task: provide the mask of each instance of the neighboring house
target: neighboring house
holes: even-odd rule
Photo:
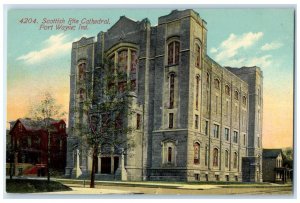
[[[45,175],[47,170],[48,148],[48,141],[50,144],[49,148],[50,156],[50,168],[57,171],[63,171],[66,164],[66,147],[67,142],[66,125],[63,120],[58,120],[50,119],[49,124],[50,122],[51,127],[50,134],[50,139],[48,140],[49,135],[43,126],[43,121],[36,121],[26,118],[24,119],[19,119],[10,123],[10,139],[12,139],[13,147],[13,159],[14,175],[24,175],[28,174]]]
[[[283,156],[282,150],[280,149],[263,149],[263,181],[266,182],[279,182],[284,183],[287,181],[288,175],[288,169],[283,166],[284,161]]]
[[[66,176],[75,177],[75,172],[79,167],[83,174],[90,174],[92,163],[89,151],[84,145],[75,126],[77,121],[87,124],[87,115],[84,115],[83,104],[87,99],[87,95],[93,95],[93,101],[96,105],[103,100],[102,90],[104,85],[101,81],[101,65],[104,59],[110,59],[113,64],[127,73],[127,81],[118,81],[114,83],[121,91],[125,84],[130,84],[134,96],[133,101],[133,106],[136,112],[131,123],[136,130],[133,135],[135,147],[126,153],[124,163],[128,180],[210,181],[239,181],[258,182],[262,181],[262,123],[263,101],[263,74],[259,67],[243,67],[239,68],[223,67],[208,56],[207,49],[207,24],[194,10],[188,9],[180,11],[176,10],[164,16],[158,17],[158,25],[151,25],[147,18],[140,21],[135,21],[123,16],[105,32],[101,31],[96,37],[83,38],[73,43],[71,52],[70,91],[69,129]],[[107,174],[114,178],[121,159],[120,154],[105,154],[101,153],[96,164],[96,178],[103,174]],[[80,158],[73,156],[79,154]]]

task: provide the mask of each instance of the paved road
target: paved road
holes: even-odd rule
[[[250,187],[244,188],[223,188],[219,186],[213,186],[198,188],[197,187],[193,188],[177,188],[179,189],[171,188],[157,187],[153,188],[138,186],[133,187],[127,186],[111,186],[97,185],[95,189],[85,188],[81,185],[71,184],[65,184],[71,187],[73,191],[62,192],[58,192],[46,193],[49,194],[122,194],[120,195],[129,194],[142,194],[155,195],[153,194],[162,195],[283,195],[288,198],[292,196],[292,187],[280,187],[258,188]]]

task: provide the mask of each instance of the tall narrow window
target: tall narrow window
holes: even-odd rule
[[[238,143],[238,132],[236,131],[234,131],[233,137],[233,141],[234,143]]]
[[[233,159],[234,157],[233,164],[233,168],[237,168],[238,159],[238,155],[237,152],[234,152],[234,156]]]
[[[227,150],[225,150],[225,167],[228,168],[229,164],[229,154]]]
[[[172,162],[172,147],[168,147],[168,160],[167,158],[169,164],[170,163]]]
[[[127,70],[127,68],[128,54],[127,50],[123,50],[119,52],[118,55],[118,65],[120,69],[120,71],[122,71],[126,72]]]
[[[208,121],[205,121],[205,135],[208,135],[209,123]]]
[[[239,95],[238,91],[235,91],[234,94],[234,99],[239,100]]]
[[[207,90],[207,96],[206,107],[207,113],[209,113],[210,105],[209,92],[209,90]]]
[[[215,124],[214,125],[214,129],[213,134],[214,132],[213,136],[214,134],[214,138],[219,138],[219,125]]]
[[[78,70],[79,80],[84,80],[85,78],[86,67],[86,63],[82,63],[78,66]]]
[[[195,66],[199,68],[201,64],[201,49],[199,45],[197,44],[196,43],[196,48],[195,52],[196,56]]]
[[[225,87],[225,94],[229,96],[230,96],[230,88],[227,84]]]
[[[206,78],[207,88],[211,87],[210,86],[210,77],[209,73],[207,73]]]
[[[209,165],[208,164],[208,146],[206,146],[205,149],[205,166]]]
[[[134,79],[135,80],[131,80],[131,84],[130,85],[131,91],[135,91],[136,89],[136,80]]]
[[[227,128],[226,127],[224,132],[225,138],[226,139],[224,140],[229,141],[229,129]]]
[[[135,73],[137,68],[137,63],[138,59],[137,61],[137,55],[136,51],[133,51],[132,49],[131,54],[131,65],[130,69],[131,73]]]
[[[137,114],[136,127],[136,129],[140,129],[141,127],[141,115],[139,114]]]
[[[244,134],[243,137],[243,143],[245,147],[246,145],[246,134]]]
[[[213,150],[213,167],[217,167],[218,165],[218,158],[219,160],[218,154],[218,150],[219,149],[215,148]]]
[[[199,116],[197,115],[195,115],[195,129],[198,129],[199,123]]]
[[[178,41],[174,41],[168,44],[168,65],[172,65],[180,63],[179,62],[179,57],[180,43]]]
[[[243,96],[242,101],[243,105],[246,106],[247,100],[246,96]]]
[[[199,106],[199,86],[200,76],[197,76],[196,79],[196,110],[198,110]]]
[[[217,79],[214,80],[214,85],[216,89],[220,89],[220,81]]]
[[[215,113],[218,114],[218,96],[216,95],[215,108]]]
[[[174,108],[174,93],[175,83],[174,85],[175,81],[175,74],[173,73],[171,73],[169,77],[169,101],[170,107],[169,107],[170,109]]]
[[[174,123],[173,118],[174,114],[173,113],[169,113],[169,128],[173,128],[173,121]]]
[[[194,164],[199,164],[200,162],[200,144],[198,143],[194,143]]]
[[[228,115],[229,113],[229,101],[227,99],[226,104],[225,115]]]
[[[82,89],[79,89],[79,97],[80,101],[83,101],[85,97],[84,93],[85,95],[85,93],[84,89],[80,88]]]

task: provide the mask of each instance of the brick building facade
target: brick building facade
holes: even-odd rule
[[[72,51],[70,85],[70,101],[68,149],[66,175],[72,177],[76,168],[75,148],[80,149],[80,168],[84,174],[91,170],[91,159],[88,155],[88,150],[80,145],[81,141],[77,137],[74,130],[75,121],[80,112],[74,110],[79,108],[81,99],[85,99],[83,93],[90,91],[95,95],[100,95],[101,87],[94,83],[94,76],[103,59],[107,57],[124,67],[128,75],[128,80],[135,88],[134,92],[135,96],[134,103],[137,114],[135,119],[141,119],[142,128],[137,130],[134,137],[136,145],[125,157],[124,165],[128,180],[164,180],[187,181],[243,181],[261,181],[262,177],[261,162],[263,83],[262,71],[257,67],[245,67],[239,68],[223,67],[210,58],[207,54],[207,33],[206,22],[193,10],[188,9],[182,11],[174,10],[169,14],[158,18],[158,25],[152,27],[149,20],[135,21],[123,16],[109,29],[105,32],[100,32],[96,38],[83,38],[72,44]],[[120,165],[119,156],[99,156],[98,167],[98,177],[103,178],[107,177],[114,178],[115,170]],[[85,89],[81,88],[77,82],[82,71],[92,73],[85,81]],[[242,171],[250,168],[254,176],[242,176]],[[105,164],[110,164],[111,171],[104,170],[107,176],[101,176]],[[242,164],[242,160],[250,165]]]

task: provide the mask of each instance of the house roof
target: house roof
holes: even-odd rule
[[[282,155],[282,149],[263,149],[263,158],[277,158],[281,153]]]
[[[44,125],[44,121],[48,122],[52,125],[60,122],[64,120],[57,120],[50,118],[46,120],[47,119],[36,121],[38,120],[33,120],[29,118],[21,118],[14,121],[12,121],[10,122],[11,126],[11,130],[19,120],[26,129],[27,130],[41,130],[45,124]]]

